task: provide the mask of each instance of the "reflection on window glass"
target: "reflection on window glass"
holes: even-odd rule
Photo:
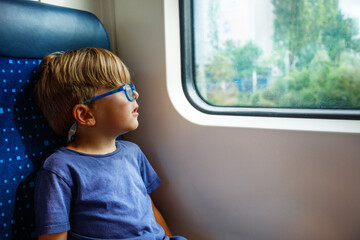
[[[196,82],[196,86],[202,98],[210,104],[220,106],[313,108],[338,109],[360,109],[360,0],[193,0]]]

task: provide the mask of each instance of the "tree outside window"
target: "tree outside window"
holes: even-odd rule
[[[359,19],[341,10],[339,0],[260,0],[264,4],[258,2],[255,8],[251,0],[236,1],[230,0],[226,2],[222,0],[194,0],[195,27],[194,32],[195,38],[196,84],[203,98],[211,105],[223,106],[295,108],[340,109],[360,109],[360,48]],[[266,13],[258,13],[261,6],[265,8]],[[203,28],[197,25],[201,23],[208,26]],[[355,7],[360,8],[360,2]]]

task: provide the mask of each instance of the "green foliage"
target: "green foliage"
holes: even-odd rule
[[[215,82],[223,80],[230,80],[236,77],[236,70],[233,61],[228,57],[220,54],[216,54],[213,59],[212,63],[208,65],[205,66],[206,74],[207,72],[209,82]]]
[[[205,66],[205,70],[208,77],[209,82],[213,82],[225,80],[231,80],[237,77],[242,77],[251,76],[253,70],[259,68],[256,64],[256,60],[260,57],[262,53],[261,49],[256,46],[250,42],[242,47],[236,46],[233,42],[229,41],[225,45],[224,49],[218,49],[217,53],[213,57],[211,63]]]
[[[324,50],[319,50],[309,66],[300,70],[294,69],[288,76],[278,79],[271,87],[260,94],[262,98],[269,101],[273,101],[275,106],[282,107],[317,108],[360,108],[360,68],[358,67],[360,63],[359,58],[356,54],[345,52],[341,55],[341,64],[338,66],[334,65],[324,54]]]
[[[331,109],[342,108],[347,109],[360,108],[360,39],[353,37],[358,35],[359,29],[351,19],[347,19],[338,8],[338,0],[272,0],[275,15],[273,40],[275,53],[266,61],[262,58],[262,50],[251,42],[241,46],[231,41],[222,46],[218,46],[218,34],[216,26],[211,32],[212,36],[212,44],[215,50],[212,60],[205,67],[206,82],[212,86],[207,92],[206,97],[211,104],[223,106],[251,106],[274,107],[309,108],[322,108]],[[267,89],[255,91],[240,89],[235,79],[252,84],[253,72],[266,77],[270,76],[269,69],[278,68],[283,74],[268,85]],[[211,4],[209,11],[217,15],[218,0]]]
[[[338,0],[272,0],[275,15],[274,24],[274,46],[277,51],[283,54],[285,48],[289,54],[289,65],[292,67],[300,67],[307,66],[313,57],[316,49],[323,47],[327,50],[330,58],[334,61],[338,61],[341,54],[345,49],[354,49],[359,47],[359,42],[351,37],[357,34],[357,29],[353,22],[349,19],[345,19],[344,16],[338,8]]]
[[[242,77],[251,75],[254,69],[257,69],[258,67],[256,64],[256,60],[261,56],[262,52],[262,50],[251,42],[249,42],[242,47],[237,46],[233,42],[229,41],[225,44],[225,49],[223,50],[223,54],[230,57],[229,58],[234,64],[238,76]]]

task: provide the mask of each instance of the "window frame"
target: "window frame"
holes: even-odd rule
[[[201,96],[195,84],[195,56],[194,51],[195,47],[194,34],[194,29],[193,4],[193,0],[179,0],[180,41],[181,47],[181,63],[182,87],[185,95],[190,104],[197,110],[206,114],[217,115],[253,116],[258,117],[269,117],[292,118],[305,118],[351,120],[360,120],[360,109],[353,110],[337,109],[317,109],[295,108],[276,108],[254,107],[241,107],[215,106],[208,103]]]

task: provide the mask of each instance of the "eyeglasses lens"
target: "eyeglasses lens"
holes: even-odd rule
[[[134,94],[132,89],[130,85],[126,84],[125,87],[125,92],[127,96],[127,98],[131,101],[135,100],[134,99]]]

